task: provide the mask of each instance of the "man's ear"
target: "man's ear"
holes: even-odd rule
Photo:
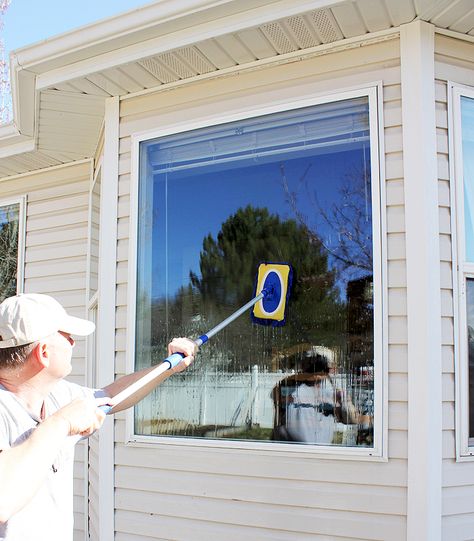
[[[35,364],[39,367],[44,368],[49,367],[49,352],[48,347],[46,342],[41,341],[36,344],[30,355]]]

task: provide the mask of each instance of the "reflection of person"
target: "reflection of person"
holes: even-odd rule
[[[73,529],[72,491],[74,444],[82,436],[89,436],[102,425],[106,414],[97,406],[106,404],[113,405],[113,396],[153,368],[149,368],[119,379],[99,392],[64,381],[71,371],[71,359],[74,342],[72,334],[83,336],[93,333],[94,323],[70,316],[57,301],[47,295],[25,294],[7,298],[0,307],[0,541],[72,541]],[[197,347],[192,341],[185,339],[174,339],[169,346],[169,353],[180,352],[186,356],[174,370],[170,370],[133,395],[127,402],[116,406],[111,412],[119,411],[135,403],[172,373],[184,370],[192,361]]]
[[[348,424],[358,423],[355,408],[346,392],[335,387],[330,374],[330,366],[326,356],[315,353],[311,350],[304,354],[300,362],[301,371],[284,378],[274,388],[272,392],[275,409],[273,440],[315,443],[332,444],[337,422]]]

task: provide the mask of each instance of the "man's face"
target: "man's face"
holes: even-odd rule
[[[48,371],[50,375],[56,378],[61,379],[69,375],[72,369],[71,360],[72,356],[72,352],[75,342],[69,333],[59,331],[48,338],[48,349],[50,357],[50,361]]]

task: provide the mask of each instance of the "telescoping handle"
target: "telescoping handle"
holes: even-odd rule
[[[174,368],[181,362],[185,355],[181,353],[173,353],[164,360],[161,364],[125,389],[119,393],[114,398],[114,405],[118,405],[137,392],[161,374],[169,370]],[[228,325],[264,297],[267,292],[263,291],[262,292],[227,318],[205,334],[202,335],[194,341],[198,347],[205,343],[213,336]],[[113,407],[109,405],[99,406],[105,413],[109,413]]]

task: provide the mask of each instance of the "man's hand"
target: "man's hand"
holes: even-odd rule
[[[109,403],[110,399],[106,398],[97,399],[93,398],[78,398],[61,408],[51,416],[60,418],[66,421],[69,426],[69,436],[74,436],[76,435],[88,437],[101,427],[105,419],[106,415],[103,410],[98,406]]]
[[[168,354],[170,355],[174,353],[181,353],[185,355],[183,359],[175,368],[170,371],[173,373],[178,373],[184,371],[193,361],[196,354],[198,350],[198,347],[195,342],[187,338],[179,337],[181,338],[173,338],[173,339],[168,346]]]

